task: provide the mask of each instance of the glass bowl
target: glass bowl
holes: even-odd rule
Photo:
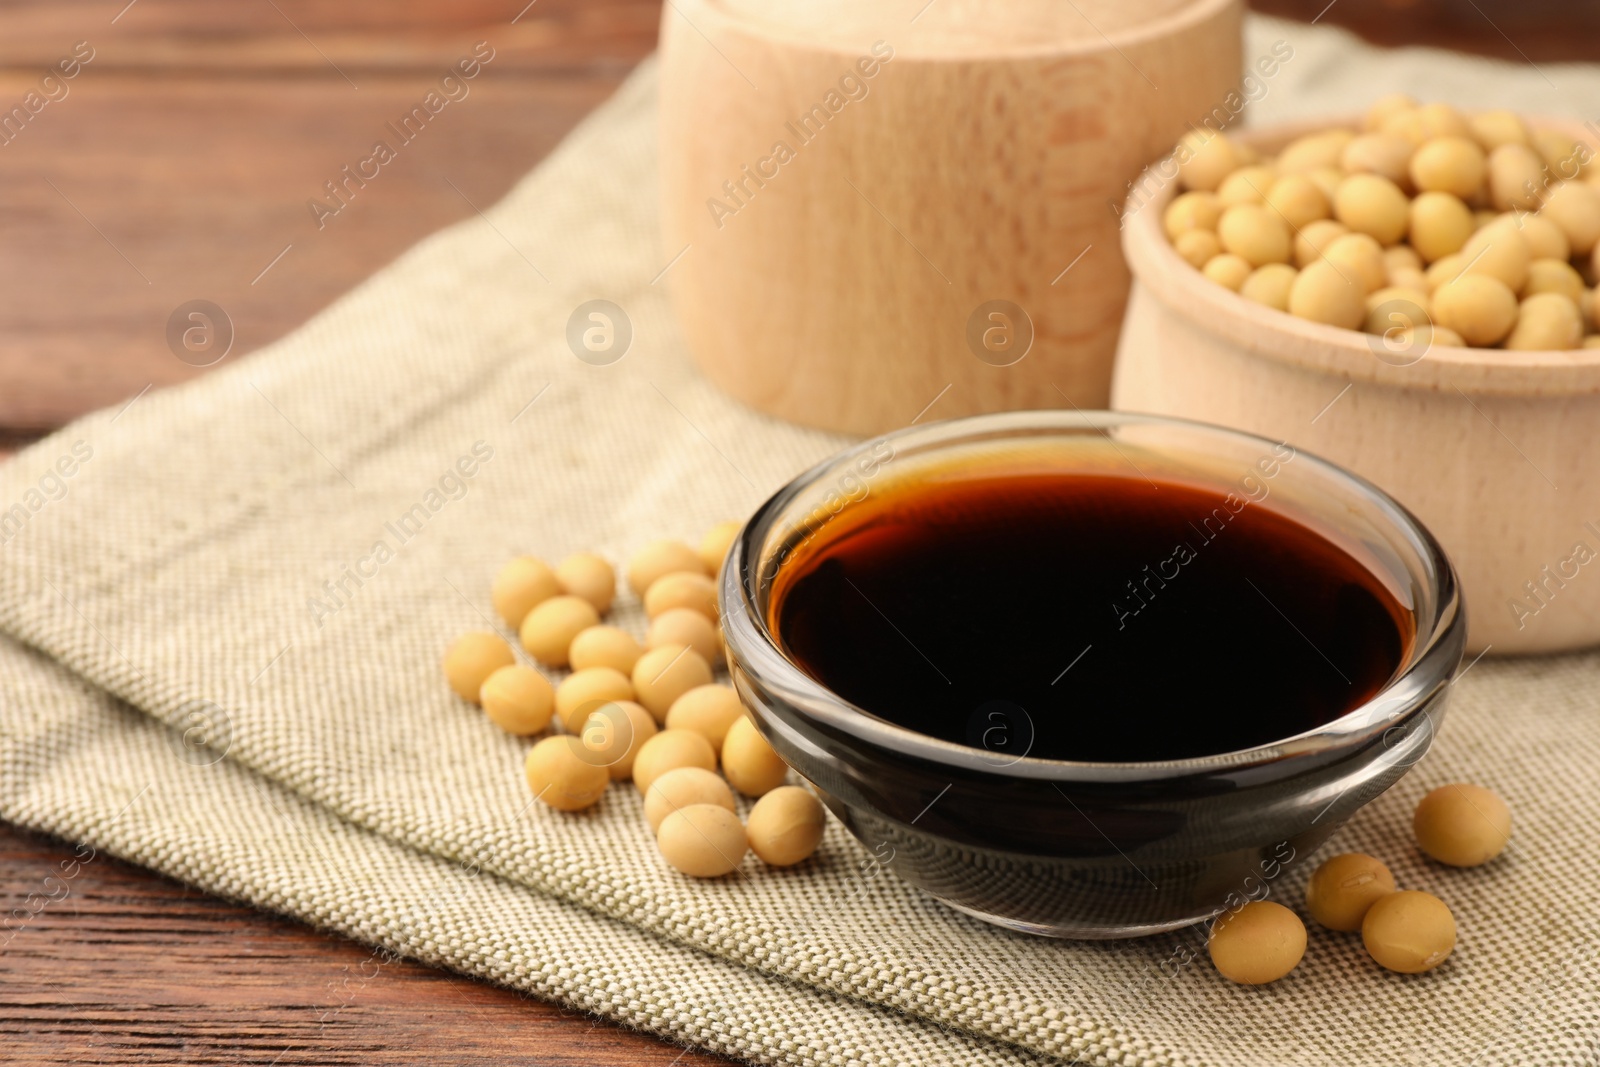
[[[1028,411],[966,418],[900,430],[853,446],[797,477],[763,504],[736,538],[720,580],[721,609],[731,675],[762,734],[882,864],[953,908],[1012,929],[1075,939],[1141,936],[1200,922],[1250,899],[1268,897],[1285,871],[1300,863],[1358,809],[1392,785],[1429,749],[1464,648],[1465,615],[1452,566],[1433,537],[1413,516],[1371,483],[1281,443],[1200,423],[1123,413]],[[1258,504],[1310,526],[1360,559],[1410,613],[1415,629],[1394,674],[1372,699],[1320,727],[1256,747],[1193,758],[1129,762],[1085,762],[1012,755],[923,735],[854,706],[811,677],[785,654],[770,622],[775,582],[805,544],[835,518],[879,492],[904,489],[959,464],[965,474],[993,464],[995,471],[1124,472],[1229,491],[1247,477],[1264,478],[1262,458],[1290,456],[1273,467],[1271,491]],[[1197,691],[1195,714],[1227,715],[1227,696]],[[1240,685],[1249,685],[1248,658],[1241,658]]]

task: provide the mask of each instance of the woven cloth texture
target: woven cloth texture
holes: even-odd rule
[[[954,913],[901,883],[834,823],[812,862],[786,871],[748,861],[736,877],[702,883],[676,876],[657,857],[636,790],[615,786],[596,809],[572,816],[531,803],[520,769],[527,742],[501,733],[444,687],[438,657],[456,633],[489,625],[488,579],[508,556],[595,549],[618,561],[655,536],[693,537],[716,520],[744,515],[787,479],[845,442],[762,417],[725,399],[691,369],[657,277],[679,250],[662,248],[656,228],[655,66],[650,62],[495,209],[426,240],[284,341],[195,382],[83,419],[0,468],[0,510],[45,487],[47,500],[0,550],[0,818],[93,844],[204,887],[444,965],[759,1063],[1081,1063],[1229,1066],[1254,1064],[1600,1063],[1599,885],[1585,851],[1600,817],[1600,657],[1477,662],[1458,683],[1440,741],[1412,774],[1358,815],[1329,846],[1384,856],[1402,884],[1449,900],[1462,932],[1456,956],[1430,976],[1382,973],[1352,937],[1312,929],[1306,961],[1287,979],[1266,988],[1233,987],[1210,969],[1195,931],[1124,943],[1067,943],[1008,933]],[[1296,51],[1251,110],[1254,122],[1351,111],[1383,91],[1564,115],[1600,110],[1600,75],[1586,68],[1501,65],[1425,52],[1373,53],[1338,32],[1255,19],[1248,24],[1247,57],[1286,39]],[[1460,779],[1499,790],[1517,815],[1514,847],[1485,869],[1450,872],[1421,858],[1410,839],[1410,808],[1429,787]],[[564,339],[571,310],[596,296],[624,307],[635,332],[627,357],[603,368],[576,360]],[[1273,885],[1274,898],[1297,905],[1305,869]],[[58,483],[47,475],[60,456],[77,456],[77,472]],[[629,596],[615,616],[640,634],[642,613]],[[459,457],[477,455],[473,476],[453,477]],[[905,397],[908,420],[933,398]]]

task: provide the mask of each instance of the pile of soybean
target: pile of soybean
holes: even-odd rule
[[[1331,128],[1300,137],[1269,157],[1216,131],[1196,129],[1180,141],[1174,156],[1184,189],[1165,210],[1164,227],[1178,254],[1210,279],[1247,299],[1305,319],[1379,335],[1398,348],[1443,345],[1550,351],[1600,346],[1593,287],[1600,276],[1600,174],[1590,146],[1558,130],[1534,129],[1509,110],[1473,114],[1395,94],[1373,104],[1359,129]]]
[[[1428,972],[1444,963],[1454,949],[1458,932],[1448,905],[1436,895],[1416,890],[1400,890],[1390,869],[1380,859],[1361,853],[1343,853],[1327,859],[1315,870],[1306,888],[1305,909],[1317,923],[1333,932],[1359,932],[1368,954],[1383,967],[1401,974]],[[1512,819],[1508,806],[1495,792],[1466,782],[1437,787],[1424,797],[1413,814],[1413,832],[1420,849],[1434,861],[1455,868],[1478,867],[1498,857],[1509,843]],[[1307,930],[1296,912],[1281,904],[1262,898],[1221,914],[1213,924],[1207,945],[1214,964],[1223,976],[1239,984],[1266,984],[1286,976],[1303,958],[1307,945]]]
[[[496,574],[491,591],[493,607],[535,662],[550,670],[571,669],[556,686],[539,669],[520,663],[510,643],[492,631],[474,631],[457,638],[444,657],[444,673],[457,696],[480,706],[494,725],[519,736],[545,735],[527,751],[524,774],[537,799],[557,811],[579,811],[599,803],[610,783],[631,781],[644,797],[644,812],[664,859],[684,874],[711,879],[736,871],[749,850],[773,867],[794,865],[813,855],[824,833],[825,811],[811,791],[786,784],[789,769],[753,724],[734,688],[713,679],[725,658],[714,579],[741,524],[727,521],[708,531],[697,549],[678,541],[654,541],[635,554],[625,570],[628,587],[642,600],[649,624],[643,640],[602,620],[616,598],[616,572],[609,562],[592,552],[571,556],[554,568],[532,555],[513,559]],[[755,799],[744,822],[740,820],[733,791]]]

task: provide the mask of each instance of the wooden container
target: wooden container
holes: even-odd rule
[[[867,4],[854,0],[674,0],[663,9],[661,163],[667,282],[690,348],[704,373],[739,400],[782,418],[834,430],[874,434],[914,420],[1029,407],[1103,407],[1129,279],[1118,246],[1116,213],[1141,167],[1227,99],[1241,77],[1240,0],[1128,0],[1060,4],[1050,0],[918,0]]]
[[[1122,245],[1135,277],[1117,360],[1111,403],[1116,409],[1178,416],[1242,429],[1289,442],[1348,468],[1381,486],[1421,518],[1445,547],[1461,575],[1468,610],[1470,650],[1521,653],[1572,649],[1600,642],[1600,369],[1600,350],[1533,352],[1436,346],[1410,365],[1402,365],[1371,335],[1305,321],[1247,300],[1206,279],[1177,255],[1164,234],[1160,216],[1175,191],[1166,187],[1126,219]],[[1332,122],[1242,137],[1262,149],[1274,149],[1299,134]],[[1584,130],[1561,127],[1582,140]]]

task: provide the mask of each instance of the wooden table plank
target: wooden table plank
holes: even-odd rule
[[[177,303],[204,296],[230,313],[237,355],[279,337],[424,236],[495,201],[609,93],[654,44],[660,0],[540,0],[512,25],[520,6],[483,1],[328,5],[299,0],[224,5],[205,0],[138,0],[137,4],[22,0],[0,12],[0,108],[9,109],[76,40],[91,40],[96,56],[0,155],[0,455],[81,413],[199,373],[168,351],[165,320]],[[384,957],[354,943],[188,889],[152,873],[100,856],[72,881],[69,895],[26,923],[0,953],[0,1042],[7,1063],[369,1063],[713,1064],[724,1061],[454,975]],[[491,41],[496,54],[472,86],[319,232],[305,204],[479,40]],[[0,910],[21,907],[72,849],[64,843],[0,828]],[[256,277],[287,244],[294,246],[263,277]]]
[[[44,66],[90,36],[95,58],[11,142],[0,147],[0,229],[7,237],[0,275],[0,429],[35,431],[199,372],[168,349],[167,319],[181,303],[203,298],[222,306],[233,324],[235,356],[274,341],[424,236],[497,200],[615,87],[654,43],[659,5],[631,0],[540,0],[513,26],[517,6],[480,0],[454,8],[443,26],[429,4],[399,3],[392,23],[383,5],[278,3],[311,40],[290,29],[269,4],[218,4],[195,0],[142,0],[112,26],[104,3],[44,4],[30,0],[0,17],[0,110],[37,85]],[[353,164],[478,41],[488,41],[495,54],[461,100],[453,102],[320,229],[307,205],[346,164]]]
[[[454,0],[448,5],[432,0],[393,0],[332,4],[316,0],[274,0],[270,3],[218,3],[213,0],[49,0],[11,0],[0,20],[0,68],[43,69],[79,39],[88,39],[102,52],[96,62],[108,67],[168,73],[174,68],[222,76],[275,71],[337,77],[335,67],[353,75],[372,70],[427,70],[448,65],[472,42],[488,38],[503,56],[502,67],[549,72],[633,66],[642,41],[653,47],[661,9],[660,0]]]
[[[403,960],[291,921],[218,899],[112,858],[0,825],[0,915],[10,917],[0,928],[0,1042],[7,1064],[45,1063],[274,1065],[283,1067],[342,1064],[505,1064],[711,1067],[731,1061],[684,1048],[504,989]],[[71,879],[60,879],[61,863],[88,856]]]
[[[1333,0],[1250,0],[1250,7],[1272,15],[1348,28],[1372,43],[1384,46],[1420,45],[1464,51],[1531,65],[1564,62],[1600,60],[1600,5],[1562,0]]]
[[[153,80],[86,70],[73,94],[0,154],[0,227],[12,252],[0,258],[0,338],[0,427],[44,429],[135,394],[149,384],[171,384],[199,373],[168,349],[166,322],[176,306],[198,297],[214,301],[232,318],[235,357],[281,336],[427,234],[493,203],[619,83],[617,75],[499,77],[491,64],[465,99],[449,106],[319,230],[307,205],[342,168],[366,156],[385,122],[405,114],[430,82],[415,76],[364,76],[360,93],[329,79],[279,81],[259,78]],[[0,100],[17,94],[16,79],[0,78]]]

